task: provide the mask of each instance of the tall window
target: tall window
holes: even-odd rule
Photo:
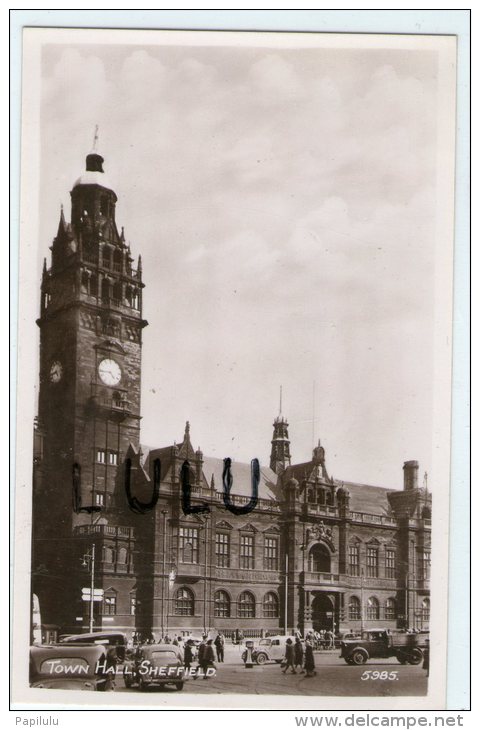
[[[326,573],[330,573],[331,567],[330,553],[327,547],[320,543],[315,543],[311,549],[309,555],[309,568],[311,572]]]
[[[230,598],[226,591],[216,591],[214,598],[214,613],[215,617],[224,618],[230,617]]]
[[[130,594],[130,615],[135,615],[137,606],[136,592],[132,591]]]
[[[355,596],[351,596],[349,603],[349,620],[359,620],[361,617],[361,606],[359,598]]]
[[[278,618],[279,614],[279,602],[278,598],[276,594],[269,591],[264,597],[263,602],[263,614],[265,618]]]
[[[103,562],[108,563],[113,563],[114,561],[114,553],[113,548],[112,548],[108,546],[104,546],[103,549]]]
[[[391,620],[396,619],[396,603],[394,598],[389,598],[386,600],[385,607],[385,619],[387,620]]]
[[[360,576],[360,553],[358,544],[351,544],[348,548],[349,570],[349,574],[353,576]]]
[[[194,597],[192,592],[189,588],[182,587],[177,590],[174,601],[174,614],[182,616],[194,616]]]
[[[240,542],[240,568],[254,568],[254,539],[253,535],[241,535]]]
[[[278,570],[278,539],[275,537],[265,537],[264,546],[264,569],[269,570]]]
[[[424,550],[422,556],[422,572],[423,580],[429,580],[430,576],[431,554],[429,550]]]
[[[422,621],[428,623],[430,619],[430,602],[429,598],[424,598],[422,602]]]
[[[378,577],[378,546],[367,546],[367,577]]]
[[[116,615],[117,607],[117,599],[116,592],[111,589],[105,591],[102,604],[101,610],[103,615]]]
[[[198,563],[198,528],[183,527],[179,527],[179,546],[180,562],[185,563]]]
[[[238,616],[241,618],[255,618],[255,598],[250,592],[246,591],[239,596],[238,603]]]
[[[230,567],[230,538],[229,534],[223,533],[216,533],[215,539],[215,543],[216,565],[219,567]]]
[[[128,562],[128,553],[126,548],[122,547],[118,550],[118,554],[117,561],[119,564],[126,565]]]
[[[394,579],[396,576],[396,557],[395,550],[391,549],[386,549],[385,568],[385,574],[386,578]]]
[[[378,600],[374,597],[370,597],[367,602],[367,619],[372,620],[379,620],[379,604]]]

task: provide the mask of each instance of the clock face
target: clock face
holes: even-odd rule
[[[121,369],[117,362],[112,359],[105,359],[100,362],[98,369],[98,372],[101,379],[106,385],[112,386],[116,385],[120,382],[122,374]]]
[[[63,367],[60,361],[54,361],[51,366],[49,375],[51,383],[59,383],[63,375]]]

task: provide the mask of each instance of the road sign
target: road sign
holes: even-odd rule
[[[103,601],[103,597],[101,596],[94,595],[93,598],[93,602],[101,602]],[[90,595],[88,595],[84,594],[83,596],[82,594],[82,600],[85,602],[89,602],[92,600],[91,599]]]
[[[94,597],[97,596],[101,598],[103,598],[104,593],[104,589],[98,588],[94,588]],[[91,589],[89,588],[82,588],[82,595],[87,595],[89,598],[91,594]]]

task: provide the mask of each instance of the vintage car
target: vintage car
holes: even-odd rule
[[[294,642],[296,638],[282,635],[277,635],[260,639],[253,649],[252,654],[253,661],[258,664],[263,664],[269,661],[274,661],[278,663],[281,663],[285,657],[286,647],[286,641],[288,637]],[[242,661],[246,662],[247,654],[247,650],[245,649],[242,654]]]
[[[135,685],[143,691],[151,687],[158,687],[169,684],[174,685],[177,690],[182,690],[186,679],[183,661],[183,654],[180,648],[172,644],[148,644],[137,647],[133,657],[125,662],[123,670],[124,683],[127,688],[131,688]]]
[[[88,645],[56,645],[35,645],[30,648],[30,686],[38,688],[90,690],[103,691],[113,688],[112,672],[107,672],[107,656],[104,646]]]
[[[392,632],[387,629],[373,629],[363,631],[360,637],[342,640],[340,657],[344,659],[347,664],[355,664],[360,665],[366,663],[368,659],[396,657],[401,664],[419,664],[423,658],[423,650],[427,646],[428,634],[421,634],[401,632]]]
[[[114,648],[117,659],[120,663],[124,661],[127,643],[127,639],[125,633],[112,631],[102,632],[98,632],[64,635],[60,637],[59,642],[63,644],[95,644]]]

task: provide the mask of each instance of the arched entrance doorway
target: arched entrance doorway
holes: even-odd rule
[[[331,569],[331,561],[330,552],[324,544],[320,543],[315,543],[311,549],[309,555],[309,568],[310,572],[315,572],[330,573]]]
[[[330,630],[333,628],[335,617],[335,612],[334,599],[326,593],[317,593],[314,598],[311,605],[312,613],[312,628],[317,631],[324,630]]]

